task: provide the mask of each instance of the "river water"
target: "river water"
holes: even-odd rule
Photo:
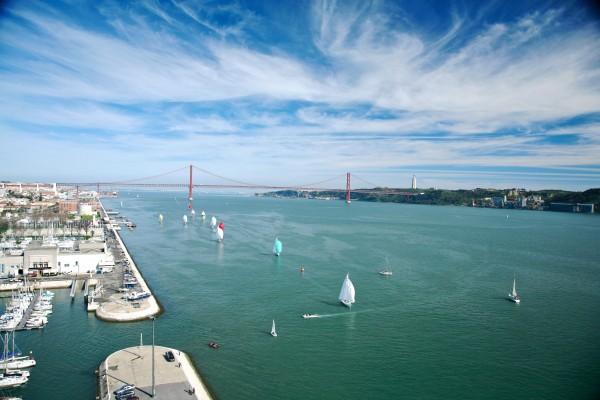
[[[186,210],[185,194],[140,192],[103,200],[106,207],[118,210],[138,224],[136,230],[121,233],[140,269],[166,311],[156,321],[156,343],[183,350],[191,356],[214,394],[220,399],[480,399],[484,398],[591,399],[600,394],[600,217],[559,213],[357,202],[347,206],[343,202],[206,195],[197,195],[195,206],[198,215],[203,208],[208,216],[205,222],[197,217],[184,227],[181,220]],[[105,357],[116,350],[137,344],[143,331],[145,344],[150,343],[151,322],[120,324],[102,322],[84,311],[81,295],[72,304],[67,290],[59,290],[48,326],[42,330],[17,333],[17,341],[23,350],[33,350],[38,361],[27,387],[15,392],[25,399],[94,399],[96,383],[94,371]],[[356,302],[350,311],[336,299],[347,272],[356,286]],[[213,214],[225,222],[225,242],[217,244],[207,223]],[[515,275],[522,300],[520,306],[505,300]],[[283,254],[278,258],[270,254],[275,236],[283,242]],[[390,278],[378,275],[387,257],[394,273]],[[275,339],[268,334],[274,318],[280,335]],[[303,320],[302,313],[319,313],[323,318]],[[218,351],[206,346],[210,340],[223,345]],[[158,213],[165,214],[164,225],[158,224]]]

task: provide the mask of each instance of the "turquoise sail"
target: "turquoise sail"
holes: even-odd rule
[[[278,256],[281,254],[283,246],[282,247],[282,242],[277,238],[276,237],[273,248],[273,253]]]

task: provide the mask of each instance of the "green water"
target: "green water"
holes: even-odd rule
[[[196,212],[205,209],[208,216],[204,225],[198,217],[185,228],[181,222],[186,206],[183,193],[143,193],[105,200],[105,205],[119,210],[138,224],[136,231],[122,231],[125,242],[165,310],[156,324],[157,343],[189,352],[217,398],[228,399],[480,399],[484,398],[569,399],[596,398],[600,391],[600,217],[557,213],[352,202],[350,207],[339,201],[287,200],[248,197],[196,196]],[[39,363],[22,395],[26,399],[93,399],[95,394],[94,370],[110,352],[138,343],[141,331],[149,341],[150,323],[111,324],[99,321],[85,312],[80,298],[71,305],[67,290],[59,291],[49,325],[44,330],[25,332],[16,337],[23,348],[34,350]],[[356,303],[350,312],[336,300],[345,274],[349,272],[356,288]],[[212,214],[225,221],[225,243],[217,244],[207,224]],[[522,302],[519,306],[505,300],[515,274]],[[282,257],[270,255],[275,235],[283,241]],[[377,275],[387,257],[395,274],[388,278]],[[322,314],[325,318],[305,320],[299,316],[305,312]],[[279,338],[269,336],[272,318],[276,320]],[[223,345],[218,352],[207,347],[209,340]],[[165,214],[164,226],[158,224],[158,213]],[[306,273],[298,272],[302,263]]]

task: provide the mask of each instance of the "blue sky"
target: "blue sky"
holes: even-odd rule
[[[600,14],[586,3],[559,1],[532,2],[428,1],[411,2],[327,1],[145,1],[98,1],[7,2],[0,15],[0,180],[120,180],[156,174],[192,163],[212,172],[242,181],[270,184],[300,184],[340,176],[348,170],[364,180],[355,180],[356,186],[365,186],[365,181],[388,186],[408,186],[414,173],[420,186],[453,188],[510,187],[583,189],[600,186]],[[213,177],[198,175],[198,183],[217,183]],[[184,180],[184,173],[164,180]]]

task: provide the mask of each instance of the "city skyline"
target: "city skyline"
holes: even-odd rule
[[[4,162],[0,179],[28,181],[118,181],[164,172],[192,163],[218,174],[247,182],[294,185],[322,180],[349,171],[381,186],[409,187],[415,174],[420,187],[461,188],[490,187],[563,188],[577,191],[600,186],[600,37],[598,10],[583,2],[512,3],[490,2],[398,4],[394,2],[158,2],[51,3],[8,2],[0,14],[0,156]]]

